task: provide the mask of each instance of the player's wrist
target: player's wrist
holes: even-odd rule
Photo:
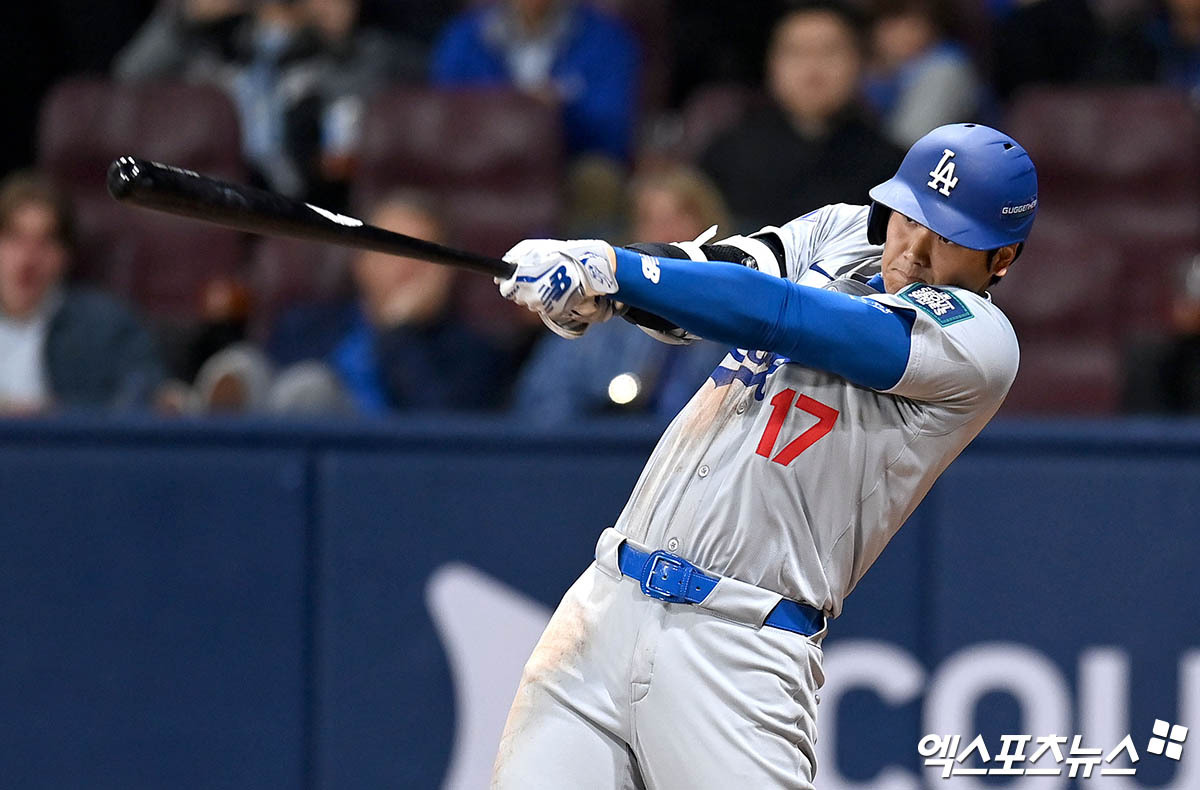
[[[648,281],[656,285],[661,276],[661,271],[657,258],[634,250],[618,247],[613,249],[614,266],[613,273],[617,284],[618,294],[623,289],[631,291],[637,289],[643,281]]]

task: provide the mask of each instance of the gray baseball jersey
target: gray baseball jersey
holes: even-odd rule
[[[634,542],[680,554],[700,567],[815,606],[836,617],[846,597],[946,467],[993,416],[1015,376],[1018,359],[1017,341],[1008,320],[986,297],[957,288],[936,288],[917,283],[897,294],[873,293],[864,297],[887,309],[908,311],[915,316],[908,365],[900,381],[886,393],[868,389],[831,374],[801,366],[773,353],[734,349],[663,434],[615,527]],[[839,205],[823,208],[773,231],[785,242],[786,276],[799,283],[822,285],[843,274],[876,266],[883,249],[866,242],[867,207]],[[719,588],[705,606],[722,607]],[[763,614],[773,603],[763,600]]]
[[[734,246],[749,250],[760,270],[774,271],[802,284],[839,289],[887,311],[907,311],[914,316],[907,365],[898,383],[886,392],[873,391],[768,352],[733,350],[663,434],[616,526],[601,533],[594,563],[567,592],[527,664],[499,748],[493,779],[495,790],[615,789],[693,790],[710,787],[765,787],[813,790],[818,691],[822,683],[821,632],[810,637],[760,625],[783,595],[839,614],[844,599],[939,475],[996,411],[1015,374],[1018,347],[1007,319],[984,297],[957,289],[915,284],[892,296],[842,274],[877,272],[882,249],[866,241],[867,208],[833,205],[764,233],[776,235],[783,245],[740,237]],[[723,577],[699,605],[676,605],[648,598],[619,568],[618,547],[627,540],[646,549],[665,549]],[[699,259],[698,246],[677,245]]]

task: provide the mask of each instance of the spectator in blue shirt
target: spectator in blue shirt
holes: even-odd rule
[[[207,361],[197,376],[194,407],[200,411],[265,411],[288,414],[353,412],[363,414],[381,414],[393,411],[432,411],[479,410],[498,407],[515,364],[509,352],[498,348],[453,313],[454,268],[364,250],[355,257],[351,269],[355,292],[349,298],[298,305],[284,314],[274,327],[265,353],[246,343],[228,347]],[[382,199],[367,216],[371,224],[432,241],[446,241],[446,229],[436,208],[422,195],[402,191]]]
[[[576,0],[500,0],[484,7],[470,10],[451,22],[436,45],[432,61],[433,83],[443,86],[510,85],[562,108],[568,155],[599,154],[624,162],[630,156],[638,101],[639,59],[634,39],[621,23]]]

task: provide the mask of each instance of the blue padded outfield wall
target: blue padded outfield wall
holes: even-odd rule
[[[493,422],[392,423],[357,427],[68,421],[0,424],[0,786],[7,788],[320,788],[481,788],[522,662],[559,596],[588,562],[599,530],[614,520],[654,442],[649,428],[589,426],[548,439]],[[999,424],[988,429],[949,470],[854,594],[825,644],[827,680],[822,699],[819,788],[849,788],[1200,788],[1200,731],[1185,742],[1181,761],[1147,752],[1155,719],[1200,728],[1200,425],[1193,423],[1044,423]],[[981,735],[994,754],[1004,734],[1083,735],[1083,745],[1109,751],[1129,734],[1139,754],[1135,776],[1078,779],[1055,777],[941,777],[917,752],[925,733]]]

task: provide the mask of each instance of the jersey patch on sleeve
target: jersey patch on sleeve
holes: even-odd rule
[[[924,311],[940,325],[944,327],[973,317],[972,311],[953,293],[934,286],[920,283],[915,283],[898,294],[903,298]]]

